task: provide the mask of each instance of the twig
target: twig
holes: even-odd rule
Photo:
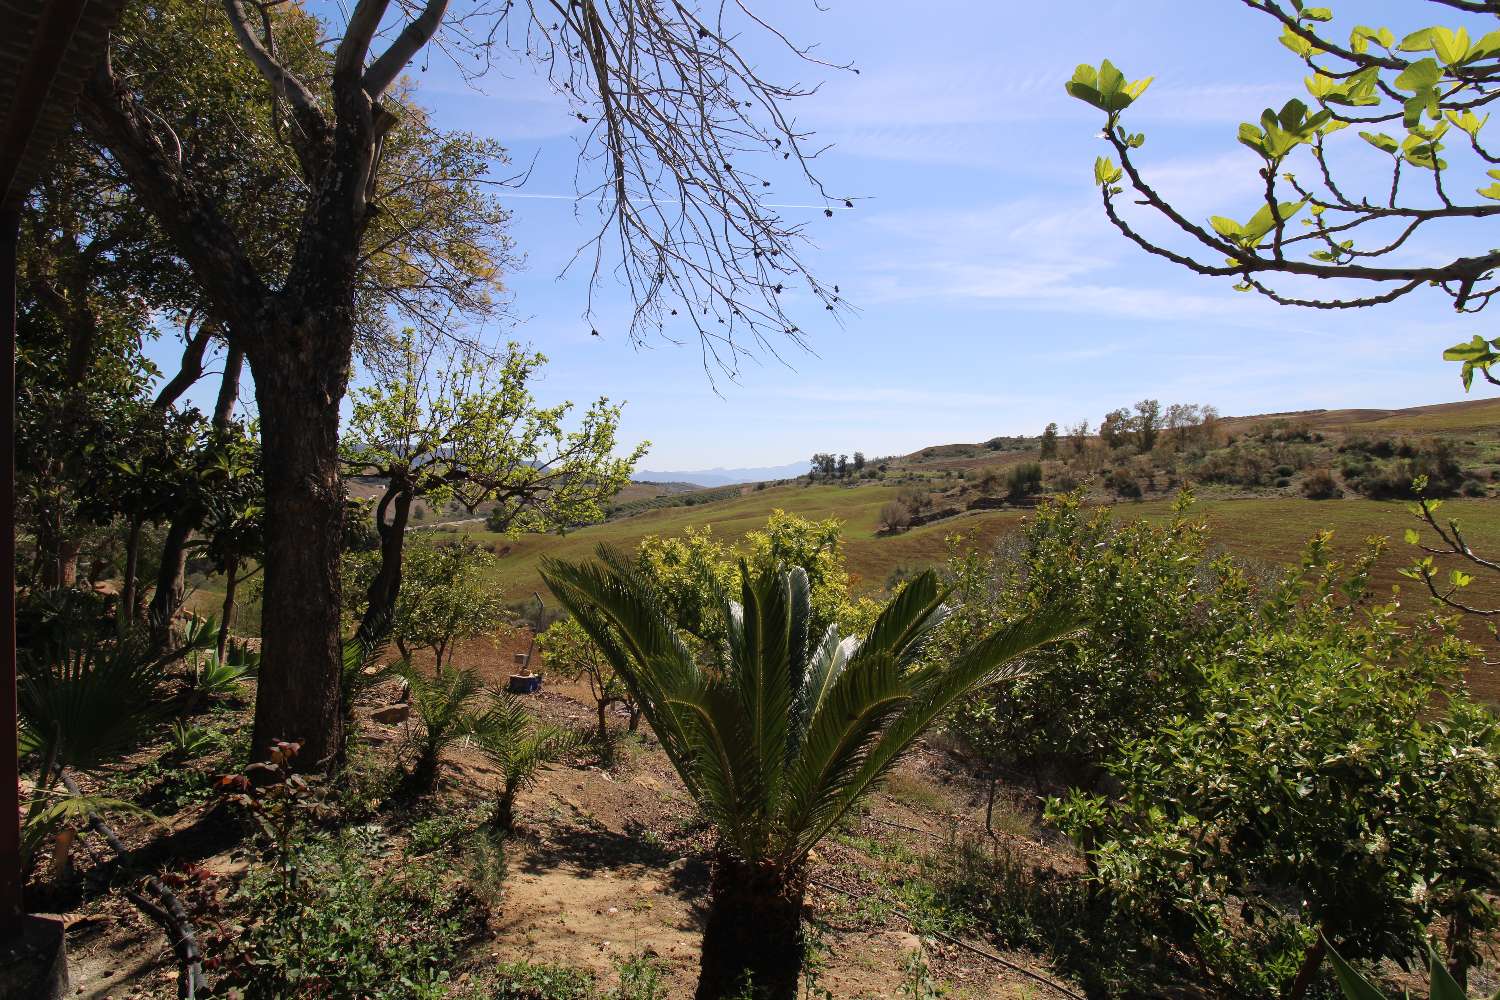
[[[140,910],[164,929],[181,966],[181,974],[178,980],[178,995],[181,1000],[196,1000],[198,991],[208,989],[202,967],[202,958],[190,919],[177,897],[155,875],[148,875],[145,880],[146,885],[159,901],[159,905],[134,889],[126,888],[122,891]],[[90,812],[89,827],[101,835],[115,852],[123,858],[130,853],[114,831],[97,814]],[[71,795],[80,796],[81,792],[70,775],[63,771],[60,779]]]

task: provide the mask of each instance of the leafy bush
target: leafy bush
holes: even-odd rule
[[[1237,635],[1248,612],[1246,582],[1227,559],[1209,560],[1206,528],[1187,519],[1187,497],[1179,503],[1177,517],[1165,526],[1141,521],[1117,525],[1109,510],[1086,511],[1078,494],[1044,503],[1023,529],[1020,552],[1012,565],[972,555],[950,557],[947,569],[954,607],[931,654],[939,658],[1007,618],[1064,600],[1088,626],[1085,631],[1037,651],[1028,658],[1033,673],[999,696],[980,696],[963,709],[952,725],[972,755],[996,766],[1057,767],[1077,781],[1090,785],[1121,743],[1152,732],[1166,719],[1196,710],[1204,683],[1203,668]]]
[[[1199,481],[1251,487],[1266,485],[1272,478],[1273,464],[1262,447],[1246,442],[1237,442],[1231,446],[1208,453],[1201,458],[1193,469],[1193,474]]]
[[[1032,496],[1042,492],[1042,466],[1037,463],[1021,463],[1011,468],[1006,477],[1007,495],[1013,499]]]
[[[1140,499],[1143,494],[1142,488],[1134,475],[1126,469],[1116,469],[1106,474],[1104,482],[1105,486],[1119,497],[1127,499]]]
[[[1351,959],[1407,961],[1424,953],[1423,927],[1439,918],[1457,925],[1450,944],[1457,961],[1473,961],[1475,935],[1494,925],[1495,913],[1484,900],[1500,887],[1500,735],[1494,718],[1452,687],[1472,649],[1457,638],[1454,623],[1434,618],[1413,629],[1398,621],[1396,605],[1367,607],[1368,575],[1380,547],[1346,568],[1329,560],[1327,534],[1313,540],[1302,570],[1275,587],[1248,631],[1205,668],[1201,707],[1143,732],[1105,760],[1120,794],[1109,799],[1076,793],[1049,806],[1049,815],[1085,849],[1092,875],[1134,919],[1152,922],[1171,943],[1237,983],[1239,996],[1293,996],[1307,987],[1322,957],[1320,933]],[[1447,692],[1447,704],[1434,714],[1439,692]]]
[[[1301,486],[1301,491],[1306,499],[1317,500],[1335,499],[1343,496],[1343,491],[1331,473],[1325,469],[1319,469],[1312,472],[1305,476]]]
[[[1461,491],[1462,495],[1473,498],[1479,498],[1487,495],[1487,491],[1483,484],[1476,479],[1468,479],[1462,484]]]
[[[297,849],[299,876],[288,884],[275,865],[253,867],[229,902],[240,914],[236,931],[224,941],[218,954],[210,953],[209,966],[223,971],[222,986],[236,989],[248,1000],[292,1000],[296,998],[367,997],[373,1000],[436,1000],[449,995],[449,971],[479,927],[481,916],[475,901],[450,874],[446,860],[405,857],[381,867],[368,845],[348,833],[331,838],[309,841]]]

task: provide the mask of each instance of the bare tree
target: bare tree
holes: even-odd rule
[[[450,13],[448,1],[357,0],[326,49],[327,93],[278,54],[275,5],[223,0],[224,16],[242,54],[272,93],[277,134],[295,156],[300,190],[298,223],[283,269],[257,267],[246,231],[222,211],[221,194],[182,155],[164,107],[151,105],[140,75],[117,73],[106,58],[87,89],[85,118],[193,273],[232,345],[244,351],[254,377],[262,427],[266,492],[265,641],[253,746],[263,756],[278,738],[303,740],[305,764],[335,761],[342,744],[339,698],[339,549],[344,508],[338,449],[339,407],[348,385],[359,317],[357,293],[367,235],[381,215],[379,192],[387,140],[398,120],[391,94],[404,68],[432,41],[469,63],[506,44],[538,60],[588,125],[580,168],[582,194],[597,198],[600,225],[586,246],[595,285],[605,273],[618,273],[633,297],[632,337],[659,330],[679,311],[711,359],[727,371],[750,345],[775,350],[771,336],[802,337],[783,307],[783,292],[796,281],[829,311],[839,309],[839,292],[815,280],[800,260],[804,234],[766,201],[772,181],[755,171],[755,156],[790,160],[831,208],[809,167],[813,156],[786,105],[806,91],[764,79],[740,49],[753,31],[816,63],[739,2],[703,15],[690,4],[623,0],[476,3]]]

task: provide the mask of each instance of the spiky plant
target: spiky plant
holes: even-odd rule
[[[344,716],[346,733],[350,731],[358,699],[377,684],[393,676],[407,676],[410,669],[409,660],[403,659],[397,663],[381,667],[379,661],[387,647],[389,617],[382,617],[370,629],[360,628],[344,640],[341,647],[340,706]]]
[[[410,685],[412,713],[415,724],[411,742],[416,757],[410,777],[412,791],[429,792],[436,786],[440,771],[443,752],[472,736],[478,717],[477,702],[484,688],[479,675],[473,670],[449,670],[430,676],[404,664],[400,672]]]
[[[701,664],[678,634],[652,587],[618,553],[601,546],[598,563],[574,564],[545,559],[542,574],[560,601],[582,624],[630,689],[690,794],[717,832],[718,841],[701,955],[698,1000],[721,1000],[749,987],[757,998],[787,1000],[795,996],[804,950],[802,915],[809,851],[887,775],[907,749],[965,695],[982,685],[1015,679],[1024,672],[1019,656],[1070,629],[1071,621],[1061,613],[1040,614],[997,631],[943,663],[922,661],[927,639],[944,614],[943,595],[932,572],[916,577],[885,609],[864,641],[842,637],[834,625],[821,635],[808,635],[811,612],[807,574],[800,568],[754,576],[741,564],[740,600],[726,605],[727,649],[713,665]]]
[[[508,832],[513,829],[515,800],[519,792],[535,783],[542,767],[559,760],[579,747],[584,742],[580,734],[561,727],[536,723],[519,699],[502,692],[492,692],[490,709],[475,720],[472,732],[474,746],[499,769],[501,776],[493,817],[495,827]]]
[[[132,751],[160,724],[168,708],[162,689],[170,664],[188,654],[212,648],[214,636],[206,630],[189,635],[189,645],[156,655],[141,637],[131,635],[118,640],[103,640],[85,627],[72,634],[63,632],[29,652],[21,660],[17,689],[22,754],[34,754],[42,764],[41,789],[50,788],[59,768],[90,770]]]

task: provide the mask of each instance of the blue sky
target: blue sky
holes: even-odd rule
[[[696,344],[632,346],[622,329],[622,297],[607,285],[593,338],[583,317],[584,276],[558,277],[586,230],[571,201],[579,126],[543,81],[522,70],[493,75],[471,90],[440,57],[418,76],[418,98],[435,110],[439,124],[489,134],[509,148],[514,164],[536,163],[526,186],[507,199],[524,269],[508,276],[516,321],[490,327],[489,336],[526,341],[552,359],[538,393],[545,399],[626,399],[624,439],[652,441],[647,469],[780,464],[822,451],[889,454],[941,442],[1038,431],[1049,421],[1091,420],[1140,398],[1209,403],[1230,414],[1314,407],[1414,405],[1463,398],[1454,368],[1439,361],[1442,348],[1487,327],[1479,318],[1453,316],[1439,292],[1375,311],[1331,313],[1279,308],[1142,254],[1107,226],[1091,179],[1100,117],[1061,90],[1076,64],[1110,58],[1131,76],[1157,79],[1126,121],[1149,136],[1139,162],[1189,214],[1247,217],[1257,205],[1256,159],[1234,140],[1237,124],[1302,92],[1302,66],[1277,41],[1268,19],[1231,0],[1054,0],[1044,3],[877,0],[779,0],[754,7],[795,39],[820,42],[823,57],[857,64],[859,75],[794,64],[764,43],[750,52],[770,74],[823,86],[796,106],[797,119],[833,146],[818,162],[830,190],[860,197],[854,211],[787,210],[787,218],[805,218],[817,246],[807,255],[822,279],[838,285],[858,310],[838,325],[817,310],[801,318],[814,348],[744,365],[736,381],[708,379]],[[1353,23],[1389,24],[1401,35],[1416,4],[1336,2],[1341,34]],[[778,185],[778,203],[812,204],[806,189]]]

